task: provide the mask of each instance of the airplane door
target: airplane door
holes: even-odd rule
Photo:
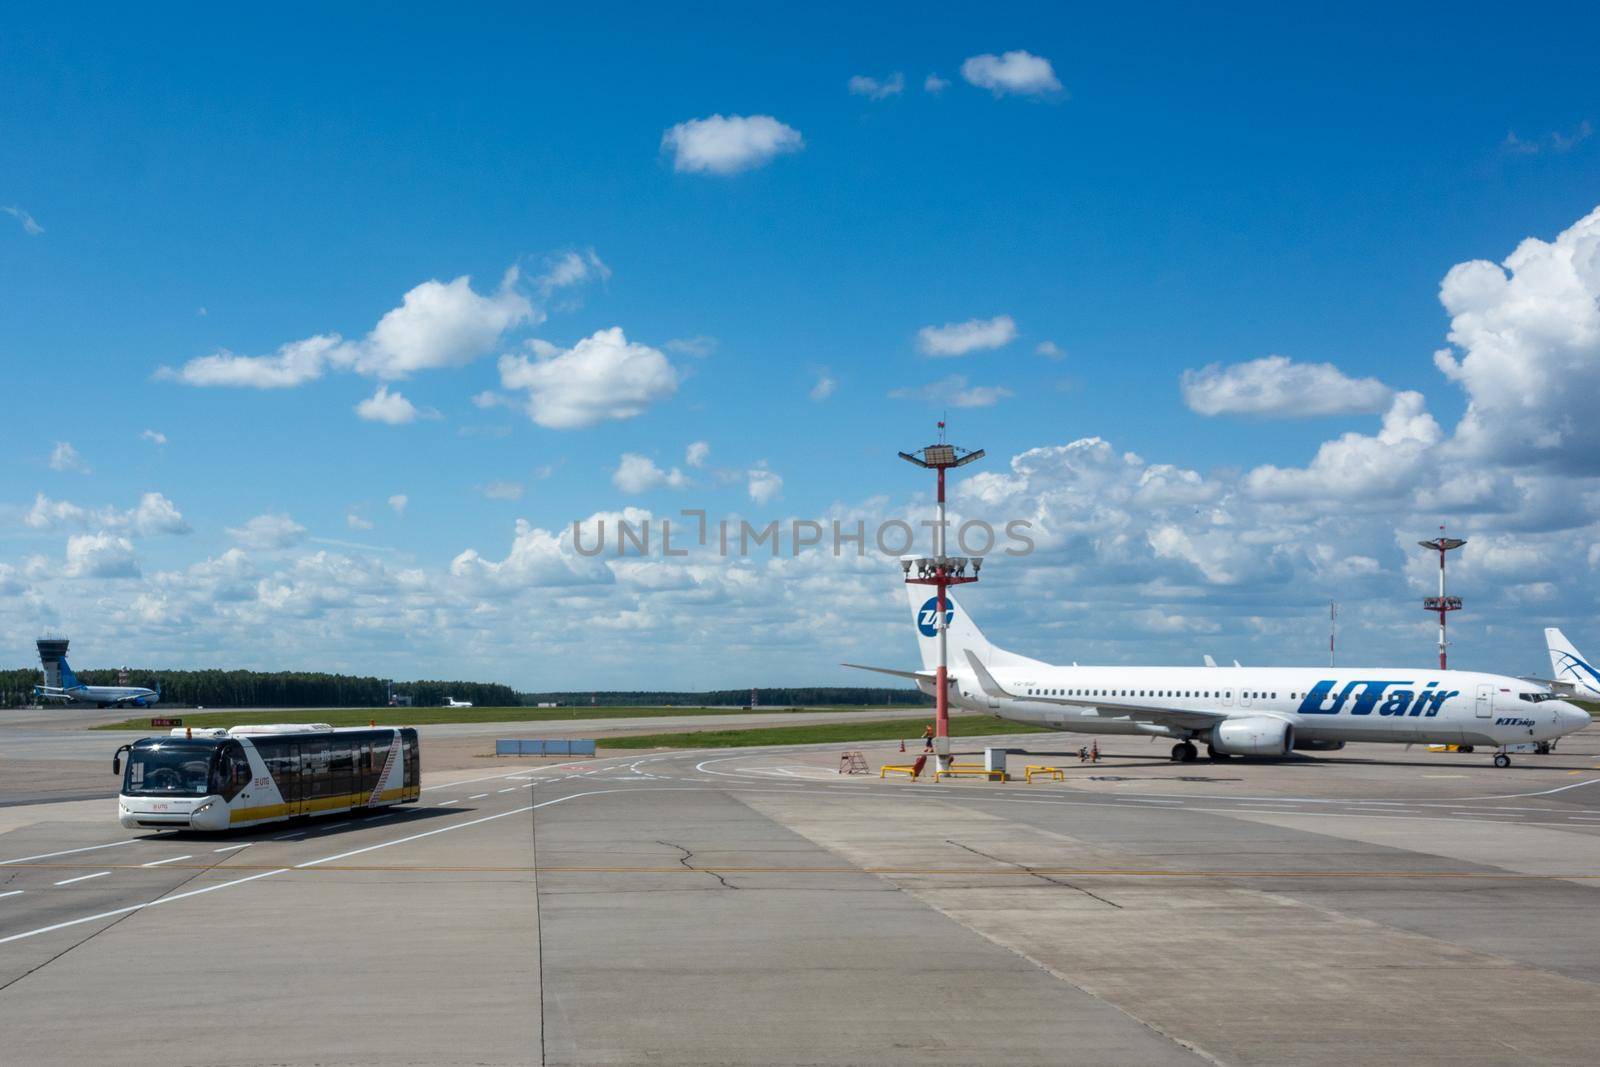
[[[1487,684],[1481,684],[1477,687],[1476,700],[1476,717],[1481,718],[1488,718],[1492,716],[1494,708],[1494,686]]]

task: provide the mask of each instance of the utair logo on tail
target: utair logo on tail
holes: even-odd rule
[[[933,638],[937,636],[938,596],[929,598],[919,609],[917,620],[918,630],[924,637]],[[946,598],[945,625],[947,629],[952,625],[954,614],[953,600]]]

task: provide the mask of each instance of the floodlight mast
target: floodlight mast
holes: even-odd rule
[[[1439,593],[1437,597],[1424,598],[1424,610],[1437,613],[1439,620],[1439,662],[1441,670],[1447,670],[1447,618],[1449,612],[1462,609],[1463,603],[1462,598],[1446,596],[1446,554],[1465,545],[1467,540],[1445,537],[1445,526],[1441,524],[1439,537],[1431,541],[1418,541],[1419,547],[1437,552],[1439,557]]]
[[[914,452],[899,452],[899,457],[921,468],[935,470],[937,477],[937,505],[933,557],[903,562],[907,584],[933,585],[936,589],[935,627],[938,640],[938,662],[935,684],[936,711],[934,744],[937,768],[945,771],[950,765],[948,706],[948,665],[947,624],[949,612],[947,594],[948,586],[976,582],[982,558],[953,558],[946,555],[946,470],[966,465],[983,457],[984,451],[959,448],[944,441],[945,423],[939,421],[939,441]],[[969,561],[973,572],[970,576],[966,573]],[[911,573],[914,564],[917,575]]]

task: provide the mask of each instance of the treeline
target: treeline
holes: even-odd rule
[[[524,702],[529,704],[554,703],[565,705],[622,706],[745,706],[751,702],[752,689],[738,689],[698,692],[646,691],[567,692],[523,693]],[[846,687],[795,687],[759,688],[754,691],[757,706],[838,706],[842,705],[931,706],[933,700],[914,688]]]
[[[391,684],[383,678],[311,672],[264,672],[216,669],[212,670],[129,670],[125,685],[159,688],[162,706],[219,708],[236,707],[377,707],[387,705]],[[422,680],[392,683],[394,694],[407,697],[418,707],[443,705],[447,697],[485,707],[505,707],[556,703],[565,706],[744,706],[751,701],[751,689],[697,692],[637,691],[520,693],[509,686],[477,682]],[[913,688],[839,687],[757,688],[756,703],[763,706],[835,706],[842,705],[929,706],[932,700]],[[43,683],[43,671],[34,669],[0,670],[0,707],[18,707],[33,704],[32,688]],[[89,685],[121,685],[117,669],[77,671],[79,679]]]
[[[161,705],[179,707],[377,707],[387,705],[391,685],[386,679],[315,672],[264,672],[214,669],[210,670],[129,670],[125,684],[161,690]],[[414,705],[442,705],[446,696],[484,706],[516,706],[523,702],[510,686],[475,682],[426,680],[394,683],[393,692],[411,698]],[[32,688],[44,683],[41,669],[0,671],[0,706],[15,707],[33,703]],[[121,685],[117,669],[76,671],[80,681],[90,685]]]

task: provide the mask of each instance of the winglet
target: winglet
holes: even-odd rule
[[[1203,658],[1205,666],[1209,668],[1216,668],[1217,664],[1214,658],[1209,654],[1205,654]]]
[[[975,673],[980,688],[986,696],[994,698],[1006,697],[1010,695],[999,684],[985,666],[971,650],[965,650],[965,656]]]

